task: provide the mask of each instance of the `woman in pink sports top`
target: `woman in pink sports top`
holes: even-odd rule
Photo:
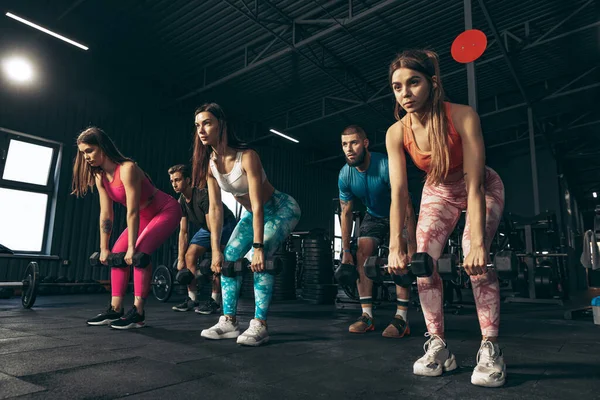
[[[73,168],[72,194],[83,197],[90,187],[97,186],[100,199],[100,262],[106,265],[110,253],[125,253],[125,260],[127,267],[111,267],[111,279],[112,299],[109,308],[86,322],[90,325],[109,325],[117,329],[139,328],[145,326],[144,301],[149,294],[152,271],[152,264],[142,268],[134,267],[134,305],[128,313],[124,314],[122,304],[129,278],[134,253],[144,253],[150,255],[175,231],[181,218],[181,209],[177,201],[171,196],[157,189],[142,169],[132,160],[122,155],[108,135],[98,127],[91,127],[84,130],[77,138],[78,151]],[[127,208],[127,226],[109,251],[109,241],[113,225],[113,202],[119,203]]]

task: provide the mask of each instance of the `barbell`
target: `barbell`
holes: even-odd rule
[[[83,283],[43,283],[39,281],[39,267],[36,261],[32,261],[27,265],[23,279],[19,282],[0,282],[0,288],[21,288],[21,301],[23,308],[30,309],[35,303],[40,286],[53,287],[64,287],[99,286],[103,284],[97,282]],[[171,273],[167,267],[163,265],[159,265],[154,272],[151,284],[155,297],[160,301],[165,302],[170,298],[172,291],[172,278]]]

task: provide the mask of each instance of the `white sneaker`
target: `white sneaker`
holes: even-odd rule
[[[269,341],[269,336],[266,327],[259,321],[255,319],[252,319],[249,324],[249,328],[237,338],[237,344],[251,346],[258,346]]]
[[[506,366],[504,362],[503,355],[498,345],[487,340],[483,340],[477,355],[477,364],[473,372],[471,379],[471,383],[478,386],[489,387],[499,387],[504,385],[506,378]]]
[[[447,348],[446,343],[438,336],[427,333],[424,335],[431,338],[424,344],[423,348],[425,352],[425,355],[416,361],[413,366],[413,372],[415,375],[428,376],[440,376],[444,372],[451,371],[457,368],[455,357]]]
[[[230,320],[225,317],[227,316],[221,316],[217,324],[208,329],[202,330],[201,337],[217,340],[218,339],[233,339],[239,336],[240,332],[239,327],[237,321],[235,323]]]

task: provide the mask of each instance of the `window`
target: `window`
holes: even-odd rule
[[[338,207],[339,201],[338,199],[334,199],[334,211],[333,215],[334,225],[334,259],[341,260],[342,244],[341,217],[340,211]],[[352,223],[350,228],[351,236],[351,241],[353,235],[356,224],[353,218]]]
[[[52,160],[53,150],[52,148],[13,139],[10,139],[7,157],[2,178],[8,180],[39,185],[46,185],[48,180]]]
[[[37,252],[41,251],[43,240],[48,194],[30,192],[3,188],[0,187],[0,221],[2,221],[2,228],[0,228],[0,243],[12,250]]]
[[[16,252],[25,252],[49,254],[51,245],[58,181],[58,173],[63,144],[0,127],[0,243]]]
[[[241,214],[242,208],[242,207],[232,194],[221,189],[221,198],[222,202],[225,206],[230,209],[236,218],[237,220]]]

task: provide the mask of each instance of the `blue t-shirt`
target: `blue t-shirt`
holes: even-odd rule
[[[339,194],[340,201],[349,201],[356,197],[360,199],[367,209],[368,213],[379,218],[389,218],[391,199],[391,188],[389,176],[388,159],[386,155],[378,152],[370,152],[371,157],[368,169],[364,172],[359,172],[355,167],[351,167],[346,164],[340,171],[338,180]]]

